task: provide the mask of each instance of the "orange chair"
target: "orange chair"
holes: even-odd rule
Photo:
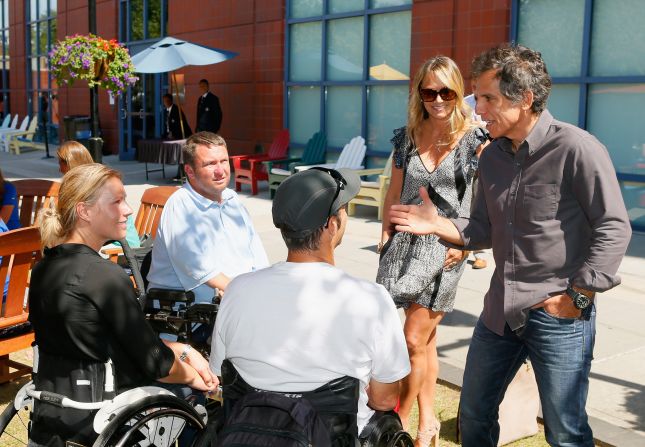
[[[0,313],[0,330],[4,331],[11,328],[17,329],[28,321],[29,313],[27,299],[27,291],[31,267],[42,257],[40,233],[36,227],[27,227],[0,234],[0,255],[2,259],[0,266],[0,283],[4,289],[5,279],[9,277],[9,285],[5,303],[2,306]],[[16,334],[10,334],[0,339],[0,384],[31,373],[32,367],[9,359],[9,354],[30,347],[34,339],[33,329],[23,327],[24,331],[16,330]],[[16,370],[10,373],[10,369]]]
[[[258,154],[234,156],[230,157],[233,163],[235,185],[236,191],[241,191],[241,184],[251,184],[251,194],[255,196],[258,192],[257,181],[268,180],[268,174],[262,162],[265,161],[278,160],[286,158],[289,145],[290,135],[288,129],[282,129],[275,137],[267,153],[265,154]]]
[[[33,179],[23,179],[12,182],[16,189],[18,198],[20,223],[22,228],[28,227],[36,224],[37,214],[41,208],[50,206],[50,204],[55,204],[59,193],[60,183],[56,181]]]
[[[140,237],[147,235],[153,239],[156,237],[157,230],[160,220],[163,208],[168,199],[179,188],[175,186],[159,186],[146,189],[141,199],[141,203],[136,217],[134,223],[136,230]],[[116,262],[117,259],[123,252],[121,248],[109,248],[101,251],[109,256],[110,260]]]

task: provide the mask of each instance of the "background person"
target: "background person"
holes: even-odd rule
[[[180,110],[178,105],[174,104],[173,97],[171,94],[163,94],[164,118],[164,131],[162,134],[163,139],[178,140],[187,138],[192,135],[192,131],[189,125],[183,110],[181,110],[181,122],[180,119]],[[182,122],[183,120],[183,130],[182,127]]]
[[[214,332],[210,365],[220,375],[223,360],[229,359],[247,383],[260,389],[284,392],[313,390],[334,379],[349,375],[361,381],[358,415],[358,434],[376,410],[387,411],[396,405],[400,380],[409,373],[409,364],[399,317],[388,293],[382,286],[350,276],[334,266],[334,250],[341,242],[347,223],[346,204],[358,193],[361,179],[351,170],[321,170],[314,168],[291,176],[279,186],[273,202],[273,222],[280,230],[288,250],[287,260],[262,270],[239,276],[231,282],[219,311]]]
[[[253,226],[250,216],[235,192],[228,187],[230,180],[230,167],[226,143],[220,136],[209,132],[198,132],[188,139],[182,151],[188,182],[168,199],[162,214],[152,253],[151,267],[148,276],[149,288],[178,289],[195,292],[196,302],[211,302],[216,288],[223,293],[232,277],[268,266],[268,260],[260,239]]]
[[[473,126],[470,109],[464,102],[463,79],[455,62],[445,56],[437,56],[425,62],[418,70],[414,78],[408,108],[408,126],[395,130],[392,141],[394,149],[392,177],[385,201],[386,211],[392,203],[410,203],[418,199],[419,187],[431,187],[437,194],[436,203],[446,203],[441,214],[452,213],[469,216],[473,175],[476,170],[476,156],[482,148],[481,130]],[[409,429],[409,415],[415,400],[419,406],[419,425],[417,445],[427,446],[438,437],[440,426],[433,409],[436,383],[439,367],[436,348],[436,328],[446,312],[452,311],[458,283],[464,268],[465,252],[439,244],[436,236],[417,236],[406,233],[393,233],[387,211],[383,219],[381,247],[387,244],[381,255],[377,279],[391,294],[396,305],[405,309],[406,317],[404,330],[412,368],[411,373],[403,382],[399,412],[404,428]]]
[[[10,231],[21,227],[20,222],[18,204],[18,198],[15,186],[10,182],[5,180],[0,169],[0,220],[4,221]]]
[[[197,109],[197,123],[195,129],[196,132],[207,131],[214,133],[218,133],[220,129],[223,116],[218,97],[209,91],[209,85],[208,80],[203,79],[199,81],[199,89],[201,94],[198,100]]]
[[[151,384],[155,381],[186,384],[198,390],[213,390],[218,382],[201,355],[182,344],[160,340],[145,320],[130,279],[118,265],[100,257],[98,251],[107,240],[124,238],[126,230],[125,220],[132,211],[125,201],[125,191],[118,172],[99,164],[89,164],[74,168],[63,177],[57,207],[44,209],[40,212],[40,233],[45,249],[44,257],[34,268],[31,275],[29,294],[30,311],[29,319],[34,329],[39,352],[38,372],[34,380],[37,390],[56,392],[80,401],[98,401],[111,396],[103,395],[105,364],[110,358],[113,363],[117,394],[132,388]],[[46,402],[36,400],[32,416],[31,441],[39,445],[64,445],[68,442],[88,445],[97,437],[92,428],[93,412],[59,408]]]
[[[461,217],[451,220],[438,216],[435,207],[426,200],[422,206],[393,205],[391,214],[397,230],[423,234],[436,234],[447,242],[468,248],[492,248],[496,266],[484,303],[484,308],[474,330],[466,361],[460,407],[460,429],[464,446],[496,446],[499,435],[498,409],[507,387],[526,358],[530,359],[535,373],[542,406],[547,443],[554,446],[594,446],[593,436],[585,409],[595,334],[595,293],[607,290],[621,283],[616,273],[630,240],[631,228],[614,170],[607,150],[596,138],[575,126],[555,120],[546,108],[551,86],[551,79],[539,52],[519,45],[504,45],[484,52],[473,60],[472,71],[478,113],[487,124],[487,129],[495,140],[481,156],[478,191],[470,218]]]

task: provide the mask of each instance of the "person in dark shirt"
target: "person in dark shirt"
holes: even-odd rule
[[[44,258],[33,268],[29,292],[30,318],[40,356],[34,381],[37,390],[57,392],[76,400],[89,402],[114,397],[104,388],[109,369],[103,365],[110,360],[113,365],[116,394],[137,387],[151,384],[155,381],[184,384],[201,391],[213,390],[218,384],[217,377],[211,372],[205,359],[188,345],[160,340],[146,321],[129,278],[118,265],[102,258],[97,252],[107,240],[122,239],[126,233],[126,219],[133,212],[125,201],[125,191],[118,172],[99,164],[86,164],[71,169],[63,178],[56,208],[40,210],[40,232],[45,249]],[[36,401],[32,417],[31,441],[37,445],[64,445],[68,443],[90,444],[96,436],[92,430],[93,413],[79,410],[62,409],[43,401]]]
[[[209,91],[209,82],[205,79],[199,80],[199,88],[201,92],[201,95],[198,100],[197,111],[197,123],[195,132],[204,131],[209,131],[217,134],[221,126],[222,118],[223,116],[218,97]]]
[[[496,267],[484,303],[484,309],[475,327],[466,362],[460,406],[460,430],[464,446],[495,447],[499,438],[498,409],[507,387],[524,361],[530,359],[535,373],[543,410],[546,440],[550,445],[592,447],[594,442],[585,407],[595,338],[595,295],[621,284],[617,271],[629,243],[631,228],[613,166],[607,150],[596,138],[583,130],[555,119],[546,108],[552,82],[540,53],[520,45],[503,45],[484,52],[473,61],[472,72],[476,109],[494,140],[480,158],[478,188],[470,218],[460,217],[451,220],[439,217],[426,192],[422,191],[423,206],[394,205],[390,213],[398,231],[437,235],[448,244],[471,249],[492,248]]]
[[[180,109],[178,105],[174,104],[173,98],[171,94],[163,94],[164,116],[164,120],[162,137],[171,140],[178,140],[187,138],[192,135],[192,131],[189,125],[183,110],[181,110],[181,122],[179,118],[180,114]]]

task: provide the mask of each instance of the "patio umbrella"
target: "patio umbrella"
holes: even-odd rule
[[[155,43],[132,57],[132,61],[136,72],[143,73],[157,73],[172,72],[172,87],[173,93],[177,98],[177,84],[174,70],[191,65],[209,65],[225,61],[239,55],[237,53],[193,43],[171,37],[166,37]],[[177,99],[177,103],[180,110],[180,122],[183,135],[183,120],[181,117],[181,105]]]

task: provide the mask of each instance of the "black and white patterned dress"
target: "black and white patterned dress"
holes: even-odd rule
[[[458,282],[463,272],[465,262],[450,270],[443,270],[447,248],[439,242],[435,235],[418,236],[407,233],[396,233],[393,237],[390,246],[382,257],[379,266],[376,281],[385,286],[392,296],[397,307],[407,308],[412,302],[436,311],[449,312],[453,309]],[[469,216],[472,191],[472,181],[477,168],[476,148],[483,143],[480,139],[481,131],[474,129],[467,131],[457,145],[432,172],[428,171],[406,134],[406,127],[395,129],[392,141],[394,148],[393,162],[398,169],[404,169],[405,174],[400,203],[407,204],[414,202],[419,196],[419,188],[431,184],[436,192],[452,206],[460,216]],[[454,157],[458,157],[466,186],[460,204],[455,171],[459,167]],[[439,214],[445,216],[444,212],[438,207]]]

